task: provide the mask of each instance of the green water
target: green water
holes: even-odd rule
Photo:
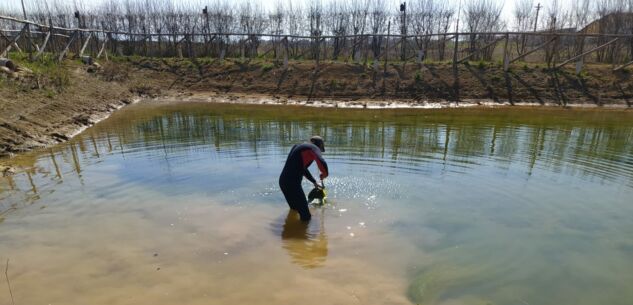
[[[0,262],[11,259],[8,273],[16,304],[550,304],[630,304],[633,300],[633,113],[628,111],[542,109],[354,110],[203,104],[170,104],[140,103],[120,111],[65,144],[14,159],[27,169],[12,177],[0,178]],[[290,147],[318,133],[325,137],[331,176],[327,181],[329,204],[311,209],[315,218],[305,226],[288,209],[276,181]],[[10,303],[9,290],[3,282],[0,303]]]

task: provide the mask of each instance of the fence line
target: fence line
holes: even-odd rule
[[[571,62],[576,62],[576,74],[581,72],[586,62],[606,63],[614,65],[614,72],[633,64],[633,34],[571,32],[567,31],[521,32],[461,32],[429,33],[422,35],[409,34],[369,33],[350,35],[299,35],[267,33],[221,33],[197,31],[195,26],[188,33],[137,33],[85,28],[70,28],[55,26],[49,21],[48,25],[13,17],[0,15],[0,20],[17,25],[12,29],[0,30],[0,57],[6,56],[13,47],[19,52],[36,50],[38,59],[44,52],[52,53],[60,62],[70,53],[74,54],[100,57],[104,54],[107,59],[109,54],[166,57],[186,57],[193,58],[208,57],[223,60],[227,58],[270,58],[288,68],[288,59],[314,60],[316,70],[320,61],[329,60],[368,64],[372,62],[378,72],[378,62],[383,62],[386,68],[389,57],[392,62],[405,64],[409,62],[420,64],[427,60],[445,61],[449,58],[454,67],[469,60],[502,61],[504,71],[510,70],[510,65],[519,61],[545,63],[549,68],[559,69]],[[26,44],[26,48],[20,48],[17,43]]]
[[[37,23],[33,21],[20,19],[13,17],[0,15],[0,19],[17,23],[33,25],[45,29],[53,28],[55,30],[72,32],[76,31],[89,33],[90,32],[97,32],[109,34],[133,36],[186,36],[207,36],[211,35],[222,36],[248,36],[267,37],[307,39],[325,38],[329,39],[334,38],[353,38],[379,36],[393,38],[420,38],[442,36],[453,36],[458,35],[462,36],[477,35],[518,35],[535,36],[554,35],[564,37],[602,37],[625,38],[633,38],[633,33],[592,33],[580,32],[558,31],[554,30],[548,31],[527,32],[521,31],[469,32],[454,32],[438,33],[416,34],[398,34],[372,33],[356,34],[334,35],[300,35],[284,34],[262,33],[242,33],[230,32],[186,33],[135,33],[120,31],[112,31],[100,29],[78,28],[68,28]],[[1,30],[7,32],[14,32],[18,30]]]

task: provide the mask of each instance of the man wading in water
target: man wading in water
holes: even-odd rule
[[[321,173],[319,178],[322,180],[328,176],[328,169],[327,164],[320,154],[325,151],[324,144],[324,140],[319,136],[314,136],[310,138],[310,143],[297,144],[293,146],[287,158],[286,162],[279,179],[279,184],[281,189],[290,208],[297,211],[303,221],[307,221],[311,219],[311,215],[308,207],[308,203],[304,192],[301,185],[301,181],[304,176],[318,188],[322,188],[311,174],[308,168],[315,160]]]

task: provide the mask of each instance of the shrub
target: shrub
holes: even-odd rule
[[[261,66],[263,72],[267,72],[273,69],[274,65],[270,63],[266,63]]]
[[[46,92],[46,97],[50,99],[54,98],[56,96],[56,92],[53,90],[47,89]]]
[[[116,64],[112,62],[103,65],[103,66],[100,72],[100,76],[107,81],[119,81],[119,82],[128,80],[129,76],[129,67],[124,64]]]
[[[589,75],[588,75],[587,71],[583,70],[578,74],[578,77],[581,79],[587,79]]]
[[[70,84],[70,76],[68,71],[62,67],[58,67],[53,69],[52,69],[47,73],[49,77],[52,84],[60,91],[61,91]]]

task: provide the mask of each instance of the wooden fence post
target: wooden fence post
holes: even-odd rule
[[[508,51],[509,37],[509,33],[506,33],[505,36],[505,41],[503,55],[503,70],[507,72],[509,68],[509,56]]]
[[[245,59],[245,54],[246,42],[248,38],[244,39],[240,39],[240,48],[239,46],[240,52],[240,57],[241,61],[244,61]]]
[[[382,94],[384,95],[386,91],[386,86],[387,70],[388,60],[389,46],[390,30],[390,26],[391,22],[389,20],[388,25],[388,30],[386,40],[386,46],[384,54],[384,64],[383,75]]]
[[[458,72],[457,61],[458,53],[459,35],[457,32],[455,35],[454,53],[453,56],[453,63],[454,91],[454,97],[457,102],[459,99],[459,83]]]
[[[0,30],[0,37],[7,41],[8,45],[13,45],[18,51],[18,52],[22,53],[22,51],[16,43],[11,44],[12,39],[10,39],[2,33],[2,30]]]
[[[70,47],[70,46],[78,36],[79,32],[77,29],[70,38],[68,42],[60,54],[58,58],[58,61],[61,62],[64,58]]]
[[[53,26],[52,21],[49,17],[49,30],[42,45],[42,46],[37,53],[34,58],[35,59],[39,58],[42,54],[46,48],[47,44],[48,44],[49,40],[53,34],[54,29]]]
[[[27,44],[27,51],[29,54],[29,59],[32,60],[33,58],[32,47],[33,42],[29,23],[24,24],[26,28]],[[25,8],[24,1],[25,0],[22,0],[21,3],[24,19],[24,21],[28,19]]]
[[[44,41],[41,48],[40,47],[34,58],[35,59],[39,58],[45,49],[47,45],[52,33],[52,28],[51,31],[49,31],[45,37]]]
[[[85,41],[80,50],[79,57],[82,57],[84,52],[90,41],[93,34],[92,32],[89,32],[88,36]]]
[[[104,53],[106,62],[107,61],[109,61],[108,51],[107,48],[104,48]],[[105,45],[110,39],[111,41],[111,35],[109,32],[107,36],[106,35],[106,40],[104,42],[104,47]]]
[[[216,37],[215,33],[210,39],[209,38],[205,44],[205,50],[206,48],[205,54],[206,56],[213,57],[213,41],[214,41]],[[159,35],[158,37],[160,37]]]
[[[576,61],[575,70],[576,75],[579,75],[581,72],[583,68],[583,65],[584,61],[583,56]]]
[[[591,49],[580,54],[572,57],[558,65],[556,65],[556,68],[559,68],[574,60],[579,58],[582,60],[583,57],[588,54],[594,52],[603,48],[618,41],[620,38],[618,37],[606,43]]]
[[[219,58],[220,62],[224,61],[224,60],[226,53],[226,48],[224,38],[222,38],[222,34],[219,34],[220,38],[221,36],[220,43],[220,56]],[[228,40],[228,35],[226,35],[226,40]]]
[[[358,35],[354,35],[352,41],[350,45],[350,49],[351,55],[350,57],[353,63],[360,64],[360,45],[362,37],[359,39]]]
[[[194,54],[192,44],[192,36],[189,34],[185,34],[185,39],[187,44],[187,48],[188,58],[190,58],[190,59],[195,57]]]
[[[401,58],[404,66],[408,60],[416,60],[419,65],[426,56],[439,51],[442,57],[446,46],[445,41],[454,39],[454,50],[452,64],[456,93],[459,89],[459,64],[482,50],[490,51],[504,38],[503,55],[503,70],[508,72],[512,63],[545,48],[545,58],[548,68],[558,69],[574,62],[577,75],[584,70],[584,57],[603,48],[613,49],[621,52],[612,57],[605,58],[614,65],[613,70],[617,71],[633,64],[633,61],[622,64],[623,56],[621,40],[627,42],[633,38],[632,34],[593,33],[570,33],[553,30],[541,33],[511,32],[459,33],[457,25],[454,37],[447,38],[448,33],[435,33],[419,35],[407,35],[405,31],[391,36],[390,31],[390,19],[387,33],[382,32],[378,33],[346,35],[333,34],[327,35],[319,31],[305,35],[285,35],[281,33],[243,33],[213,34],[207,29],[194,28],[186,33],[153,33],[145,30],[141,33],[124,33],[108,32],[102,42],[99,35],[106,35],[104,30],[88,28],[83,16],[75,17],[79,19],[79,25],[75,28],[55,27],[50,20],[41,24],[24,19],[0,15],[0,20],[8,23],[11,29],[0,30],[0,39],[3,43],[0,55],[5,56],[10,50],[33,51],[33,59],[41,58],[44,52],[53,53],[61,61],[71,50],[79,56],[98,54],[97,58],[104,54],[109,46],[110,53],[121,52],[124,48],[117,47],[119,36],[128,53],[151,56],[156,47],[161,52],[163,34],[173,38],[174,52],[181,57],[187,52],[188,57],[195,58],[204,50],[208,55],[213,39],[225,36],[219,44],[222,61],[228,52],[229,56],[256,57],[261,48],[264,57],[270,52],[274,52],[275,63],[279,64],[280,49],[279,39],[283,38],[283,67],[288,70],[290,56],[311,52],[315,61],[315,71],[320,68],[321,58],[337,60],[342,51],[348,63],[350,58],[358,64],[365,55],[364,64],[368,65],[369,52],[375,52],[372,57],[374,63],[373,68],[377,73],[380,69],[381,57],[384,64],[383,72],[386,76],[389,53],[393,52],[396,59]],[[496,39],[478,50],[460,48],[460,34],[469,35],[482,35]],[[542,45],[527,50],[528,45],[523,45],[526,35],[534,35]],[[434,43],[420,48],[414,46],[411,40],[430,37]],[[566,53],[565,49],[570,47],[569,37],[575,37],[581,46],[573,52]],[[601,41],[584,46],[584,39],[597,36]],[[154,45],[153,37],[158,35],[158,46]],[[386,48],[382,48],[382,39],[386,39]],[[633,47],[627,46],[629,52],[633,55]],[[351,42],[351,55],[346,46]],[[515,42],[522,45],[512,49]],[[594,46],[590,51],[583,51],[590,46]],[[300,42],[312,42],[310,46]],[[11,22],[20,26],[15,28]],[[458,60],[461,55],[467,56]],[[293,44],[288,43],[293,38]],[[514,39],[511,45],[510,38]],[[266,51],[271,44],[272,48]]]
[[[101,47],[96,57],[98,60],[104,51],[106,52],[106,59],[107,57],[107,51],[105,51],[106,47],[106,45],[109,39],[109,35],[105,35],[105,37]]]
[[[555,67],[556,65],[557,54],[558,50],[559,38],[556,34],[555,36],[556,38],[552,47],[551,52],[551,57],[548,61],[548,65],[551,67]]]
[[[316,59],[315,72],[318,71],[319,67],[320,57],[320,31],[316,36]]]
[[[284,69],[288,69],[288,56],[289,48],[288,44],[289,44],[287,35],[284,39],[284,45],[285,49],[284,53],[283,66]]]
[[[16,45],[17,47],[17,41],[20,37],[26,30],[27,27],[25,25],[20,32],[11,40],[6,48],[1,52],[0,53],[0,57],[6,57],[6,54],[9,52],[13,45]]]

